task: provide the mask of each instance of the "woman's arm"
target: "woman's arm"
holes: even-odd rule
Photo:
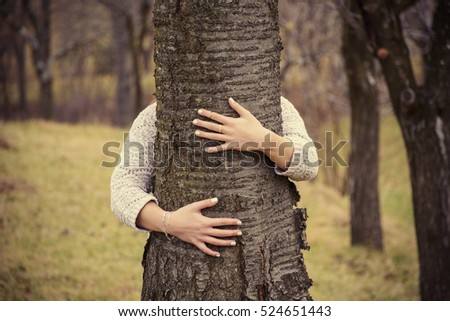
[[[216,132],[209,132],[198,130],[195,133],[197,136],[224,142],[223,144],[215,147],[209,147],[206,151],[212,153],[230,149],[246,151],[256,150],[264,152],[276,165],[275,170],[277,174],[289,177],[294,180],[302,180],[311,179],[316,176],[318,167],[316,149],[311,139],[308,135],[303,121],[296,109],[283,97],[281,97],[281,104],[283,123],[283,137],[263,127],[261,123],[246,109],[231,98],[229,100],[229,105],[239,114],[238,118],[229,117],[203,109],[198,110],[200,115],[212,119],[220,124],[210,122],[197,119],[193,121],[194,125],[205,128]]]
[[[184,241],[192,244],[208,255],[220,256],[219,252],[207,248],[206,243],[218,246],[233,246],[237,243],[230,239],[222,239],[222,238],[242,235],[238,229],[224,230],[215,227],[238,225],[242,224],[239,220],[228,218],[209,218],[202,215],[201,210],[214,205],[219,201],[215,198],[189,204],[173,212],[167,212],[158,206],[158,201],[152,193],[153,191],[155,170],[152,164],[153,154],[153,147],[156,136],[156,103],[144,110],[135,120],[129,132],[128,140],[125,144],[121,156],[121,162],[115,169],[111,178],[111,209],[121,222],[135,229],[146,232],[150,231],[167,233],[177,237]]]
[[[143,228],[156,232],[161,232],[172,235],[186,242],[194,245],[206,254],[220,258],[220,253],[212,250],[205,245],[210,244],[218,246],[236,246],[236,241],[222,238],[242,235],[241,230],[231,230],[219,229],[216,227],[239,225],[243,224],[239,220],[231,218],[211,218],[203,216],[201,210],[213,206],[218,202],[218,198],[213,198],[192,203],[181,208],[173,212],[167,212],[160,208],[156,202],[151,201],[141,210],[137,218],[137,225]]]
[[[142,111],[134,121],[129,131],[127,140],[124,144],[121,154],[120,164],[116,167],[111,177],[110,188],[111,186],[111,209],[121,222],[130,227],[145,232],[149,231],[139,228],[136,224],[137,217],[143,207],[151,201],[157,202],[156,197],[152,194],[153,190],[155,170],[151,163],[151,159],[153,152],[152,146],[148,142],[154,142],[156,135],[156,128],[155,124],[156,116],[156,102]]]
[[[310,180],[317,176],[319,165],[317,151],[313,141],[308,134],[303,120],[296,108],[285,98],[281,96],[281,101],[283,136],[292,142],[294,147],[292,158],[287,169],[277,165],[275,172],[279,175],[286,176],[295,181],[299,181]]]

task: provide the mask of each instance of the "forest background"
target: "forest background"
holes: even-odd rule
[[[152,0],[54,0],[16,1],[2,0],[0,20],[0,160],[0,300],[134,300],[139,298],[142,279],[141,258],[146,235],[129,230],[118,222],[109,209],[109,180],[112,169],[100,165],[108,158],[103,149],[106,142],[123,142],[123,136],[138,113],[155,99]],[[420,298],[419,267],[408,162],[400,129],[395,117],[381,68],[374,59],[372,83],[376,85],[377,107],[379,111],[379,157],[375,157],[379,168],[379,206],[382,246],[355,242],[352,229],[365,227],[352,226],[349,160],[351,151],[351,104],[344,56],[353,43],[343,43],[345,24],[351,18],[344,1],[279,0],[280,31],[284,46],[281,65],[282,94],[298,108],[310,135],[316,143],[323,162],[316,180],[296,183],[302,197],[299,206],[308,208],[308,239],[311,249],[305,253],[306,266],[314,284],[310,291],[315,300],[416,300]],[[431,28],[435,0],[410,1],[400,15],[417,83],[424,82],[423,55]],[[334,146],[343,160],[330,158]]]

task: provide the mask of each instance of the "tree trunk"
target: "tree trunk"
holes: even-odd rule
[[[53,108],[52,80],[51,63],[51,0],[40,0],[40,10],[35,10],[29,0],[24,0],[22,3],[22,9],[28,21],[29,25],[33,28],[35,36],[28,34],[24,37],[31,43],[33,62],[38,80],[40,89],[39,108],[40,116],[46,119],[52,118]],[[26,32],[26,27],[19,25],[21,34],[25,30]]]
[[[52,83],[53,83],[51,78],[47,79],[41,79],[40,84],[40,99],[41,113],[45,119],[51,119],[52,117],[53,94],[52,87]]]
[[[237,116],[227,104],[227,99],[231,96],[248,108],[265,126],[281,134],[279,67],[281,44],[278,32],[277,1],[226,1],[182,0],[169,2],[160,0],[155,3],[155,49],[158,133],[155,154],[157,162],[155,192],[162,208],[172,211],[192,202],[216,196],[220,199],[218,205],[202,212],[209,217],[235,216],[243,222],[242,229],[243,235],[237,240],[238,246],[231,248],[220,248],[221,258],[208,257],[193,246],[176,239],[170,241],[161,233],[151,233],[143,257],[144,274],[142,300],[310,300],[308,289],[311,285],[300,249],[308,248],[305,236],[306,210],[292,208],[300,200],[295,185],[285,177],[276,175],[269,160],[260,153],[230,151],[217,155],[203,154],[203,146],[212,144],[194,137],[191,122],[197,115],[196,111],[202,107],[231,116]]]
[[[10,119],[11,115],[11,106],[9,94],[8,81],[8,69],[5,67],[8,65],[7,60],[8,60],[8,56],[7,52],[5,48],[0,47],[0,95],[1,99],[0,104],[1,102],[0,108],[1,106],[0,113],[0,117],[6,120]]]
[[[51,119],[53,112],[52,76],[50,63],[51,45],[51,12],[50,8],[51,4],[51,0],[42,0],[41,3],[42,23],[41,28],[39,28],[37,32],[40,45],[40,58],[36,67],[38,70],[38,76],[40,83],[40,103],[41,115],[46,119]]]
[[[379,144],[379,110],[378,95],[375,71],[375,60],[369,49],[367,40],[364,34],[358,33],[358,29],[363,30],[363,24],[359,21],[354,20],[357,26],[353,26],[344,18],[343,35],[343,46],[342,50],[348,82],[349,97],[351,105],[351,152],[350,157],[349,180],[351,208],[351,244],[367,246],[379,250],[383,250],[383,241],[379,202],[378,184]],[[352,17],[361,14],[356,0],[351,0],[349,8]]]
[[[414,213],[420,263],[420,288],[422,300],[450,300],[450,144],[450,73],[450,47],[448,43],[450,36],[450,1],[440,0],[435,11],[431,51],[426,56],[426,79],[424,87],[418,87],[414,79],[410,57],[404,40],[398,15],[387,0],[360,0],[361,7],[369,35],[377,51],[387,83],[395,113],[400,125],[407,150],[410,169],[413,197]]]
[[[132,64],[129,49],[129,34],[127,31],[127,25],[126,16],[116,10],[111,10],[111,13],[113,29],[115,61],[116,85],[116,93],[115,110],[113,118],[113,124],[120,126],[125,126],[131,121],[133,110],[134,110],[131,89],[132,91]]]
[[[151,62],[153,50],[153,24],[151,23],[152,19],[152,14],[153,10],[154,0],[143,0],[140,7],[141,12],[140,23],[140,28],[138,45],[140,58],[142,62],[144,72],[150,72]]]
[[[26,81],[26,55],[25,44],[23,40],[20,35],[15,35],[14,47],[17,65],[17,81],[19,96],[19,104],[20,114],[22,118],[26,116],[28,108],[27,107]]]
[[[131,60],[133,68],[134,97],[134,118],[142,111],[142,93],[141,76],[142,74],[140,60],[139,62],[140,53],[135,34],[135,30],[132,17],[131,15],[127,15],[125,19],[128,33],[128,42],[129,52],[131,55]]]

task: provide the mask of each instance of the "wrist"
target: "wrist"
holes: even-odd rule
[[[294,145],[292,141],[284,137],[271,132],[269,136],[265,140],[262,152],[272,161],[280,168],[284,170],[288,167],[294,152]]]
[[[259,135],[258,134],[259,139],[258,150],[264,153],[266,153],[276,146],[276,142],[273,141],[273,135],[276,135],[272,131],[263,127]]]
[[[162,219],[163,227],[163,231],[162,231],[168,239],[170,239],[169,234],[172,235],[174,235],[172,231],[171,230],[171,221],[173,212],[165,211],[164,210]]]
[[[138,215],[136,219],[136,226],[150,231],[159,232],[163,232],[164,228],[163,223],[164,210],[157,205],[155,201],[150,201],[142,208]]]
[[[166,211],[165,213],[167,213],[168,223],[165,228],[167,228],[162,232],[166,232],[166,233],[176,237],[180,234],[178,233],[179,229],[179,216],[177,211],[173,211],[173,212]]]

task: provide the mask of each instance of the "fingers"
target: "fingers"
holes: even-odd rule
[[[223,125],[215,123],[204,121],[198,119],[194,119],[193,122],[194,125],[208,129],[216,132],[223,133],[225,128],[224,127]]]
[[[216,198],[212,198],[199,201],[192,203],[191,205],[198,210],[211,207],[217,204],[218,200],[217,196]]]
[[[232,218],[211,218],[207,219],[210,221],[210,226],[214,227],[223,226],[229,226],[238,225],[238,226],[242,225],[242,222],[240,220]]]
[[[211,153],[221,152],[222,151],[235,149],[239,149],[239,142],[232,142],[228,143],[225,143],[218,146],[210,147],[206,148],[206,152]]]
[[[220,237],[228,237],[241,236],[242,234],[243,233],[239,230],[228,230],[213,228],[211,228],[206,231],[207,235],[211,236]]]
[[[219,239],[215,237],[209,236],[203,236],[202,241],[198,241],[194,243],[193,243],[196,247],[206,254],[212,256],[216,257],[220,257],[220,253],[212,250],[208,247],[207,247],[205,243],[206,243],[217,246],[235,246],[237,245],[236,241],[232,240],[229,240]],[[238,234],[237,232],[241,232],[239,231],[227,231],[228,233],[226,234],[232,234],[228,232],[233,232],[233,234],[231,235],[226,235],[223,232],[223,236],[238,236],[242,234],[242,233]]]
[[[216,257],[220,257],[220,253],[212,250],[211,249],[207,247],[205,243],[198,241],[200,242],[195,243],[194,245],[203,252],[208,255]]]
[[[228,103],[229,101],[229,105],[242,117],[247,115],[250,112],[238,103],[232,98],[229,98]]]
[[[228,240],[220,239],[213,237],[208,236],[203,239],[203,241],[206,243],[217,246],[236,246],[236,241],[232,240]]]
[[[227,136],[223,134],[221,134],[196,130],[195,133],[196,136],[205,138],[218,141],[226,141],[231,139]]]
[[[198,112],[200,115],[208,118],[221,123],[225,125],[225,124],[229,124],[232,119],[232,118],[225,116],[215,112],[210,111],[206,109],[199,109]]]
[[[212,227],[217,226],[242,225],[242,223],[240,220],[231,218],[207,218],[205,219],[209,220],[208,225]],[[190,206],[200,211],[202,209],[211,207],[217,204],[219,198],[215,197],[213,198],[207,199],[191,203]]]

